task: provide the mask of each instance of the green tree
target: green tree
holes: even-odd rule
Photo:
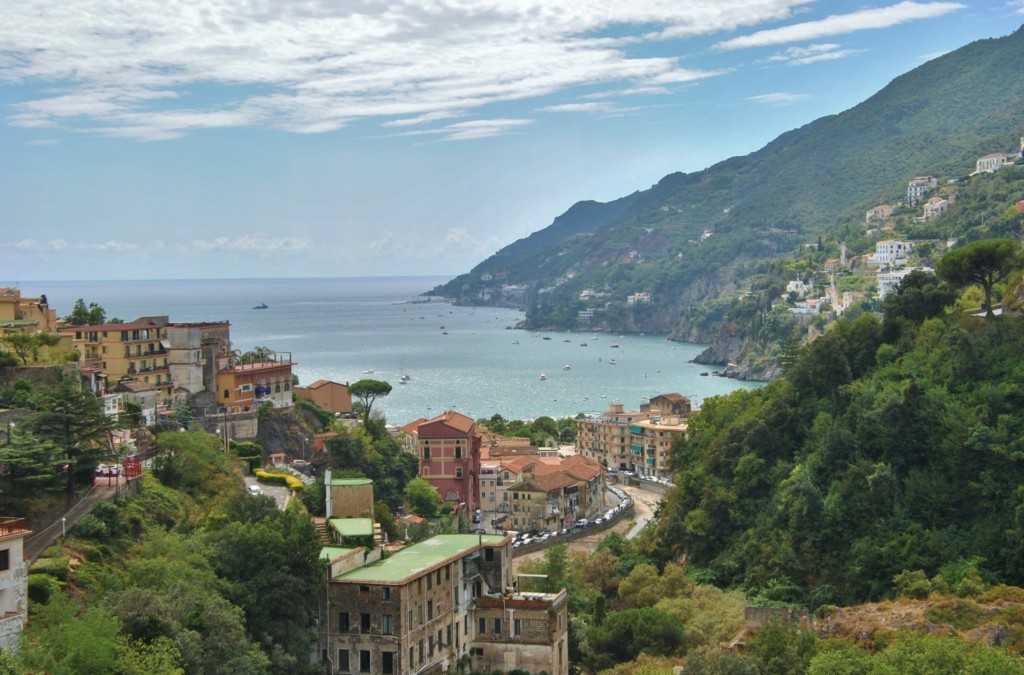
[[[417,477],[409,481],[405,488],[404,493],[413,513],[424,518],[432,518],[437,516],[441,496],[437,489],[425,479]]]
[[[918,326],[926,319],[941,315],[945,308],[956,301],[956,293],[952,288],[940,282],[935,274],[919,270],[915,270],[903,278],[895,292],[887,295],[883,303],[883,332],[886,339],[893,342],[898,335],[904,321]]]
[[[1016,241],[1009,239],[987,239],[974,242],[961,248],[952,250],[943,257],[936,270],[938,276],[953,285],[961,287],[976,283],[982,287],[985,297],[986,317],[993,317],[992,298],[993,287],[1007,276],[1011,270],[1020,265],[1020,246]]]
[[[314,638],[312,630],[316,601],[322,574],[319,558],[321,543],[312,521],[302,508],[277,509],[271,500],[252,500],[237,494],[225,507],[227,518],[216,523],[204,537],[204,542],[211,547],[211,564],[217,575],[228,583],[224,595],[245,612],[245,628],[253,640],[262,644],[265,651],[270,654],[274,672],[298,672],[303,659],[307,658]]]
[[[90,302],[87,307],[84,299],[80,298],[76,301],[70,314],[63,318],[67,324],[74,325],[101,325],[106,323],[106,312],[101,306],[94,302]]]
[[[388,382],[371,379],[362,379],[351,384],[349,388],[349,393],[361,403],[363,408],[363,418],[364,424],[369,420],[373,403],[379,398],[387,396],[392,391],[392,387]]]
[[[76,675],[80,673],[115,673],[116,653],[116,640],[120,627],[118,619],[111,612],[99,607],[82,607],[75,601],[61,594],[52,597],[49,603],[36,607],[30,627],[23,635],[21,651],[19,657],[28,672],[43,672],[55,675]]]
[[[180,654],[169,637],[161,636],[151,642],[131,639],[122,636],[118,638],[117,643],[118,659],[117,670],[118,675],[185,675],[185,671],[180,664],[181,659]]]
[[[75,483],[88,484],[92,482],[95,468],[100,461],[112,455],[111,433],[115,427],[114,421],[105,415],[101,404],[91,392],[83,391],[69,382],[62,382],[47,389],[39,402],[40,410],[27,421],[26,425],[40,440],[52,442],[62,450],[69,463],[67,475],[67,490],[72,491]]]
[[[17,512],[20,501],[61,489],[61,477],[57,470],[63,462],[61,448],[49,441],[41,441],[30,431],[14,425],[7,428],[6,437],[0,446],[0,464],[6,468],[0,476],[0,503],[5,504],[9,512]]]
[[[748,644],[747,653],[759,659],[763,665],[763,672],[767,675],[797,675],[805,672],[816,651],[817,641],[813,633],[773,620],[760,628]]]
[[[600,669],[635,659],[641,653],[653,655],[670,655],[676,653],[684,646],[684,631],[682,625],[671,616],[659,610],[650,607],[624,610],[607,616],[602,624],[589,628],[588,641],[592,651],[592,666]]]

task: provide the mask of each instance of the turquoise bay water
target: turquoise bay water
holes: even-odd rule
[[[614,401],[634,410],[651,396],[671,392],[683,393],[699,405],[708,397],[758,385],[707,375],[714,369],[689,363],[705,346],[668,342],[665,337],[587,333],[532,332],[506,329],[524,317],[521,312],[506,309],[458,307],[445,303],[413,303],[423,292],[449,279],[442,277],[377,278],[46,282],[20,283],[23,295],[45,294],[60,316],[69,313],[77,297],[103,306],[108,316],[130,321],[141,316],[166,315],[176,322],[229,320],[234,348],[244,351],[259,346],[292,353],[300,383],[308,384],[320,378],[349,382],[368,377],[390,381],[393,393],[378,403],[390,423],[399,424],[454,409],[477,419],[499,413],[514,419],[602,412]],[[403,372],[411,377],[407,384],[398,383]],[[264,302],[268,309],[251,309]]]

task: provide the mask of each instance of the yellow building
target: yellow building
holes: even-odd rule
[[[65,326],[58,329],[63,342],[81,354],[80,358],[83,368],[103,371],[110,386],[126,378],[158,387],[161,398],[170,396],[173,384],[169,369],[166,337],[166,326],[151,320],[141,320],[136,322],[85,326]]]
[[[638,422],[630,426],[632,461],[633,470],[642,475],[666,479],[670,473],[670,449],[676,439],[686,436],[688,422],[678,417],[667,418],[655,417]]]
[[[14,288],[0,288],[0,336],[7,330],[19,330],[33,333],[40,332],[56,332],[57,319],[55,310],[49,308],[46,296],[42,295],[37,298],[22,297],[20,289]]]

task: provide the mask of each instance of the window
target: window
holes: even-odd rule
[[[409,609],[407,615],[407,625],[410,629],[411,628],[413,624],[413,613],[412,609]]]
[[[441,571],[439,568],[436,572],[436,582],[439,586],[441,583]]]
[[[230,393],[228,389],[225,389],[223,393],[223,398],[226,399],[230,398]]]
[[[514,619],[514,634],[517,636],[521,636],[522,624],[520,619]]]
[[[391,591],[390,587],[381,587],[381,597],[382,601],[387,601],[391,599]]]
[[[486,633],[486,618],[479,618],[478,634],[482,634]]]
[[[454,455],[456,459],[461,459],[462,457],[462,449],[460,445],[459,445],[457,440],[455,448],[455,455]]]
[[[385,674],[390,675],[394,673],[394,653],[385,651],[381,652],[382,662],[382,672]]]
[[[414,647],[410,646],[409,649],[409,666],[411,667],[415,665],[415,660],[414,658],[415,654]]]
[[[450,575],[451,567],[450,565],[445,567],[445,579],[446,581],[450,580]]]
[[[437,635],[437,643],[438,649],[439,651],[443,649],[442,632],[441,628],[440,630],[439,628]]]
[[[501,634],[502,630],[502,621],[500,618],[496,618],[493,620],[494,634]]]
[[[382,617],[382,635],[393,635],[393,624],[392,615],[388,614],[384,614]]]
[[[418,648],[419,660],[422,663],[424,659],[424,641],[421,639],[418,644]]]
[[[339,614],[339,632],[348,632],[350,629],[350,616],[348,612],[343,612]]]
[[[456,470],[455,477],[460,480],[463,476],[463,472],[461,467],[457,467]]]
[[[424,606],[420,605],[417,608],[419,625],[421,625],[422,626],[424,621],[423,616],[423,607]]]
[[[360,624],[361,632],[365,634],[370,632],[371,620],[371,615],[368,613],[362,613],[360,616]]]
[[[430,451],[430,447],[425,445],[423,447],[423,459],[426,460],[430,460],[431,458]]]
[[[484,550],[484,556],[486,562],[492,562],[494,559],[494,549],[489,547]]]
[[[10,549],[4,549],[0,551],[0,570],[8,570],[10,567]]]
[[[370,587],[367,585],[360,585],[359,590],[361,596],[364,596],[369,594]]]
[[[428,621],[433,619],[433,601],[428,599],[427,606],[427,617]]]
[[[427,588],[429,591],[432,587],[432,578],[430,574],[426,575]]]
[[[428,637],[428,656],[433,656],[434,652],[434,639],[432,635]]]
[[[371,656],[369,650],[360,650],[360,672],[366,673],[371,672]]]
[[[341,672],[350,672],[349,657],[349,649],[339,649],[338,660],[338,670]]]

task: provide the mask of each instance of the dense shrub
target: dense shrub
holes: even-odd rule
[[[61,591],[62,587],[61,582],[47,574],[35,573],[28,575],[27,583],[28,585],[28,596],[31,601],[37,603],[44,604],[48,603],[51,597]]]

